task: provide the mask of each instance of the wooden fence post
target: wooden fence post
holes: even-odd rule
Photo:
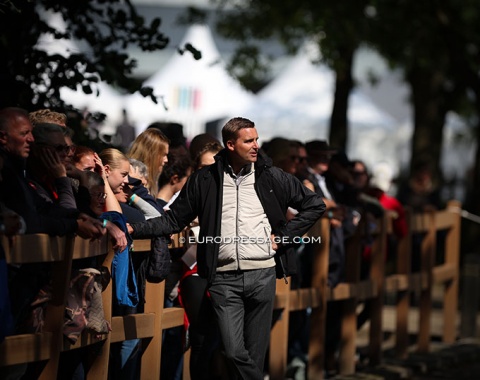
[[[355,234],[346,241],[345,248],[346,257],[345,258],[345,280],[348,286],[349,294],[343,301],[342,309],[341,322],[341,337],[339,353],[339,371],[341,375],[353,374],[355,371],[355,362],[357,331],[357,322],[358,286],[360,282],[361,256],[362,258],[361,242],[366,226],[365,218],[362,218],[356,229]],[[337,285],[337,287],[341,286],[342,284]]]
[[[464,260],[462,272],[462,287],[463,289],[461,314],[460,335],[461,338],[466,338],[477,337],[477,316],[479,312],[480,288],[480,255],[477,253],[470,253],[464,257]]]
[[[397,253],[397,268],[396,272],[401,278],[396,297],[396,339],[395,346],[396,356],[400,358],[406,358],[409,342],[408,319],[410,303],[411,289],[410,281],[411,277],[411,268],[412,262],[411,258],[412,252],[412,245],[410,221],[411,215],[411,210],[406,209],[407,233],[405,237],[399,240],[396,255]]]
[[[284,279],[277,279],[276,287],[275,310],[280,312],[279,318],[276,320],[271,332],[269,355],[269,374],[271,380],[279,380],[284,379],[287,367],[288,353],[289,318],[290,310],[290,281],[287,285]]]
[[[316,300],[319,303],[317,307],[312,308],[312,313],[310,317],[310,334],[308,356],[308,379],[323,379],[325,356],[325,334],[326,322],[328,265],[330,241],[330,236],[329,232],[330,226],[329,220],[325,218],[321,218],[310,230],[308,235],[314,237],[321,237],[321,243],[317,242],[313,243],[313,256],[312,281],[311,285],[313,289],[317,291]]]
[[[384,289],[385,277],[385,267],[387,244],[387,217],[386,213],[383,217],[378,219],[379,227],[376,233],[376,237],[372,249],[372,258],[370,270],[370,279],[374,287],[374,291],[375,295],[370,299],[371,310],[370,314],[369,349],[369,365],[376,365],[380,364],[382,357],[383,329],[383,321],[382,317],[385,293]]]
[[[455,209],[461,209],[461,204],[457,201],[449,201],[447,207],[447,211],[452,221],[451,228],[448,230],[445,243],[445,257],[444,262],[452,271],[450,280],[445,283],[443,315],[444,322],[443,331],[443,342],[448,343],[453,343],[456,339],[457,335],[456,330],[456,325],[458,309],[459,268],[460,252],[460,236],[461,216]],[[452,211],[448,212],[450,208]]]

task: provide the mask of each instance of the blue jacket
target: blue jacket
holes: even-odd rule
[[[137,281],[130,253],[132,239],[128,233],[126,225],[126,220],[123,214],[113,211],[102,213],[101,218],[106,219],[114,223],[126,233],[127,241],[128,243],[126,248],[122,251],[115,253],[111,268],[113,285],[113,295],[115,304],[119,306],[136,307],[139,301]]]

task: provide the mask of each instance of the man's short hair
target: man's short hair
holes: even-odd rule
[[[28,111],[24,109],[16,107],[8,107],[0,110],[0,130],[3,131],[8,132],[9,127],[11,122],[16,119],[16,118],[21,117],[28,119],[29,117]]]
[[[67,122],[67,118],[66,114],[53,111],[49,109],[39,109],[41,110],[34,111],[29,113],[29,117],[30,121],[34,127],[41,123],[50,123],[57,124],[61,126],[65,127]]]
[[[236,139],[239,131],[246,128],[254,128],[255,124],[251,121],[245,118],[237,117],[231,119],[226,123],[222,129],[222,137],[223,143],[226,148],[227,144],[227,141]]]

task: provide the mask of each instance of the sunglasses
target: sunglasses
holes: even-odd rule
[[[106,193],[100,192],[98,193],[91,193],[91,197],[94,198],[96,198],[98,200],[102,200],[106,199],[107,195]]]
[[[304,163],[306,161],[306,157],[304,157],[292,155],[291,157],[290,155],[290,159],[293,163],[294,162]]]
[[[365,171],[354,171],[352,172],[354,176],[360,176],[365,175],[368,173]]]

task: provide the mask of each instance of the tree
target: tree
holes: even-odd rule
[[[442,1],[390,0],[367,0],[350,3],[331,1],[318,2],[307,0],[278,2],[271,0],[263,0],[239,2],[231,0],[213,0],[219,5],[222,16],[218,26],[219,32],[226,37],[241,41],[244,46],[251,46],[254,39],[279,38],[292,52],[305,40],[315,40],[321,49],[323,59],[336,73],[335,95],[330,128],[330,143],[344,149],[348,138],[347,115],[349,93],[354,85],[352,77],[353,56],[360,46],[367,45],[375,49],[390,62],[391,66],[402,70],[412,90],[411,100],[414,111],[414,134],[412,140],[412,153],[411,166],[416,166],[419,161],[428,160],[436,169],[436,176],[440,176],[439,164],[443,140],[443,129],[448,111],[455,111],[464,116],[478,116],[478,108],[472,95],[480,93],[475,87],[479,77],[479,52],[477,47],[480,33],[478,5],[475,0],[460,2],[453,0]],[[252,61],[257,51],[251,47],[245,54],[235,55],[232,68]],[[480,168],[477,180],[480,184]],[[250,63],[249,68],[256,67]]]
[[[250,83],[258,79],[256,75],[263,74],[268,63],[260,58],[260,50],[254,41],[276,37],[283,43],[290,53],[294,53],[307,39],[319,45],[322,55],[321,60],[327,63],[336,72],[336,82],[333,109],[331,119],[329,140],[331,144],[345,150],[348,138],[348,126],[347,115],[349,96],[354,84],[352,70],[355,51],[365,39],[370,25],[364,14],[370,0],[361,0],[353,2],[342,2],[331,0],[320,2],[312,0],[295,0],[281,1],[269,0],[238,2],[234,0],[213,0],[221,14],[217,27],[218,32],[225,37],[242,42],[230,64],[230,69],[242,83]]]
[[[0,108],[7,106],[17,106],[30,110],[46,107],[65,110],[65,105],[60,96],[59,91],[62,86],[76,90],[79,84],[86,94],[98,91],[94,85],[101,80],[132,93],[138,91],[156,101],[151,89],[142,87],[131,75],[136,65],[136,61],[126,53],[128,45],[136,45],[146,52],[162,49],[167,45],[168,39],[159,29],[161,22],[157,17],[147,26],[143,17],[139,16],[129,0],[64,0],[60,1],[48,0],[0,0],[0,51],[2,58],[0,62]],[[82,46],[82,51],[71,51],[64,54],[50,53],[38,45],[39,37],[49,35],[58,40],[72,40]],[[65,23],[65,31],[48,24],[48,17],[53,13],[61,15]]]
[[[477,1],[473,0],[458,1],[454,0],[420,2],[413,0],[392,1],[388,0],[377,0],[376,5],[376,33],[372,34],[372,42],[383,55],[388,58],[393,66],[400,67],[404,70],[406,80],[411,84],[415,116],[415,131],[412,141],[412,151],[411,168],[426,155],[439,172],[440,152],[446,113],[450,111],[458,113],[472,127],[476,151],[473,172],[465,164],[464,171],[460,176],[465,175],[469,185],[464,207],[478,216],[480,207],[475,191],[480,185],[480,49],[480,14]],[[477,250],[478,225],[470,223],[462,224],[462,251],[468,252]],[[408,27],[404,21],[408,19]]]
[[[398,1],[394,3],[380,0],[375,5],[375,15],[372,20],[373,32],[370,36],[370,40],[382,55],[387,58],[393,67],[397,67],[403,70],[406,81],[410,84],[412,96],[412,103],[414,111],[414,132],[412,140],[412,152],[411,167],[415,166],[419,161],[428,161],[435,166],[436,174],[438,173],[442,143],[443,129],[447,113],[453,105],[446,104],[447,92],[446,81],[450,63],[448,52],[442,42],[443,36],[442,26],[438,21],[439,2]],[[405,20],[409,20],[406,28]]]
[[[435,166],[437,177],[441,174],[439,166],[443,137],[443,131],[447,113],[452,110],[463,116],[466,121],[478,123],[480,98],[480,54],[477,47],[480,40],[480,30],[478,5],[475,0],[458,1],[454,0],[420,2],[413,0],[390,1],[386,0],[376,0],[375,5],[376,14],[372,21],[373,26],[370,41],[384,57],[388,59],[392,66],[401,68],[405,74],[405,79],[410,85],[412,92],[412,102],[414,109],[414,134],[412,140],[412,149],[411,168],[425,159]],[[477,154],[477,167],[480,168],[480,154]],[[408,19],[408,27],[404,21]]]

